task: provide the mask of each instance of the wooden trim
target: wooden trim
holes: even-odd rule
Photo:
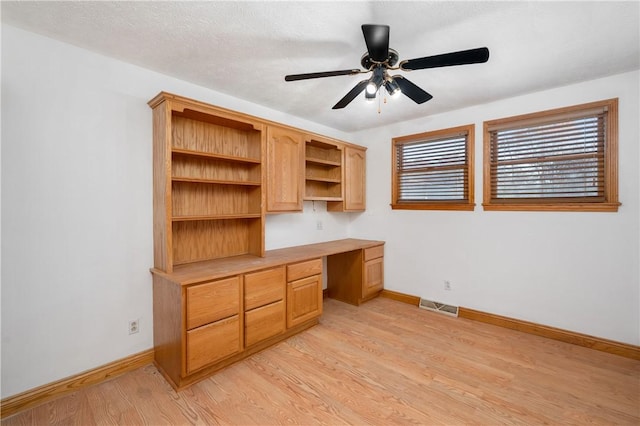
[[[390,205],[393,210],[446,210],[453,211],[451,210],[466,211],[473,211],[475,208],[475,203],[440,202],[442,203],[434,202],[429,203],[404,203],[392,204]]]
[[[475,123],[466,125],[392,138],[391,149],[391,166],[392,174],[391,178],[392,192],[392,197],[391,206],[393,210],[446,210],[473,211],[475,207],[475,182],[474,184],[475,172],[474,156],[475,148]],[[427,202],[401,202],[399,199],[399,180],[397,166],[397,147],[412,142],[427,142],[445,137],[454,137],[466,134],[465,152],[467,165],[463,168],[467,173],[467,184],[465,188],[466,201],[462,200]]]
[[[366,150],[368,148],[354,143],[325,136],[302,129],[256,116],[229,109],[214,105],[201,101],[171,93],[162,91],[147,103],[153,109],[163,101],[169,100],[184,107],[184,103],[199,107],[208,114],[213,114],[234,120],[244,122],[253,125],[254,129],[260,131],[265,132],[266,128],[261,128],[261,126],[277,126],[281,128],[292,130],[304,134],[306,138],[327,141],[334,143],[340,146],[349,146],[360,149]]]
[[[516,116],[487,121],[483,122],[483,211],[532,211],[611,212],[616,212],[621,204],[618,199],[618,98],[610,99]],[[504,129],[524,123],[539,124],[576,115],[586,113],[596,113],[596,110],[606,110],[608,115],[606,129],[604,160],[604,201],[600,202],[559,201],[553,202],[545,198],[520,202],[518,199],[492,200],[491,145],[491,132],[497,129]]]
[[[640,346],[633,345],[614,341],[556,328],[533,323],[517,319],[510,318],[474,310],[469,308],[459,307],[458,317],[469,319],[515,330],[581,346],[596,350],[613,354],[637,360],[640,360]]]
[[[405,294],[385,289],[383,289],[380,294],[380,296],[401,302],[413,305],[418,306],[420,302],[420,297]]]
[[[483,312],[459,306],[458,317],[494,325],[519,331],[588,348],[637,360],[640,360],[640,346],[623,343],[543,325]],[[413,305],[418,306],[420,302],[420,297],[415,296],[384,289],[379,296]]]
[[[617,212],[621,203],[618,202],[614,203],[605,202],[601,203],[579,203],[574,202],[570,203],[490,203],[482,203],[484,211],[557,211],[588,212]]]
[[[1,400],[0,403],[1,409],[0,414],[0,418],[4,418],[23,410],[32,407],[80,389],[84,387],[96,384],[152,363],[154,358],[154,350],[150,349],[107,364],[100,367],[41,386],[15,395]]]

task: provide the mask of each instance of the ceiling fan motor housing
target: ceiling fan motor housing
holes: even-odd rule
[[[386,64],[389,68],[394,66],[398,63],[399,56],[398,52],[393,49],[389,48],[389,52],[386,60],[382,62],[379,62],[372,60],[368,52],[364,53],[361,59],[361,64],[363,68],[369,70],[373,67],[378,64]]]

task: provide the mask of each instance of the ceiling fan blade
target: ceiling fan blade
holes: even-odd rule
[[[368,79],[360,82],[340,100],[337,104],[332,107],[332,109],[340,109],[346,106],[357,96],[365,89],[369,81]]]
[[[310,79],[327,77],[347,75],[352,75],[357,74],[362,72],[357,69],[352,69],[350,70],[340,70],[334,71],[320,72],[300,74],[286,75],[285,77],[285,81],[294,81]]]
[[[489,58],[489,49],[485,47],[473,49],[425,57],[407,60],[401,62],[399,66],[401,70],[417,70],[431,68],[487,62]]]
[[[389,37],[390,27],[387,25],[381,25],[363,24],[362,29],[369,56],[374,61],[379,62],[383,62],[388,59],[389,51]]]
[[[433,98],[433,96],[402,76],[397,75],[392,77],[398,84],[400,86],[401,92],[418,104],[421,104]]]

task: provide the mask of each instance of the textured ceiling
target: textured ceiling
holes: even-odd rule
[[[3,2],[1,6],[3,22],[234,96],[344,131],[353,131],[406,120],[640,68],[640,3],[636,1],[617,2],[491,1],[467,2],[454,1],[260,2]],[[359,68],[361,56],[366,50],[360,26],[365,23],[390,24],[390,47],[398,51],[401,60],[485,46],[490,49],[491,55],[488,63],[405,72],[398,72],[433,95],[433,99],[419,106],[405,96],[382,103],[368,103],[360,95],[342,111],[330,108],[366,75],[344,76],[285,83],[284,76],[289,74]]]

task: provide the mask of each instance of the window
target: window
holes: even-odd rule
[[[459,127],[394,138],[392,142],[393,171],[392,178],[392,209],[470,210],[474,210],[473,182],[474,125],[468,125]]]
[[[617,198],[617,99],[604,101],[484,122],[484,196],[483,205],[485,210],[551,210],[574,211],[617,211],[619,204]]]

